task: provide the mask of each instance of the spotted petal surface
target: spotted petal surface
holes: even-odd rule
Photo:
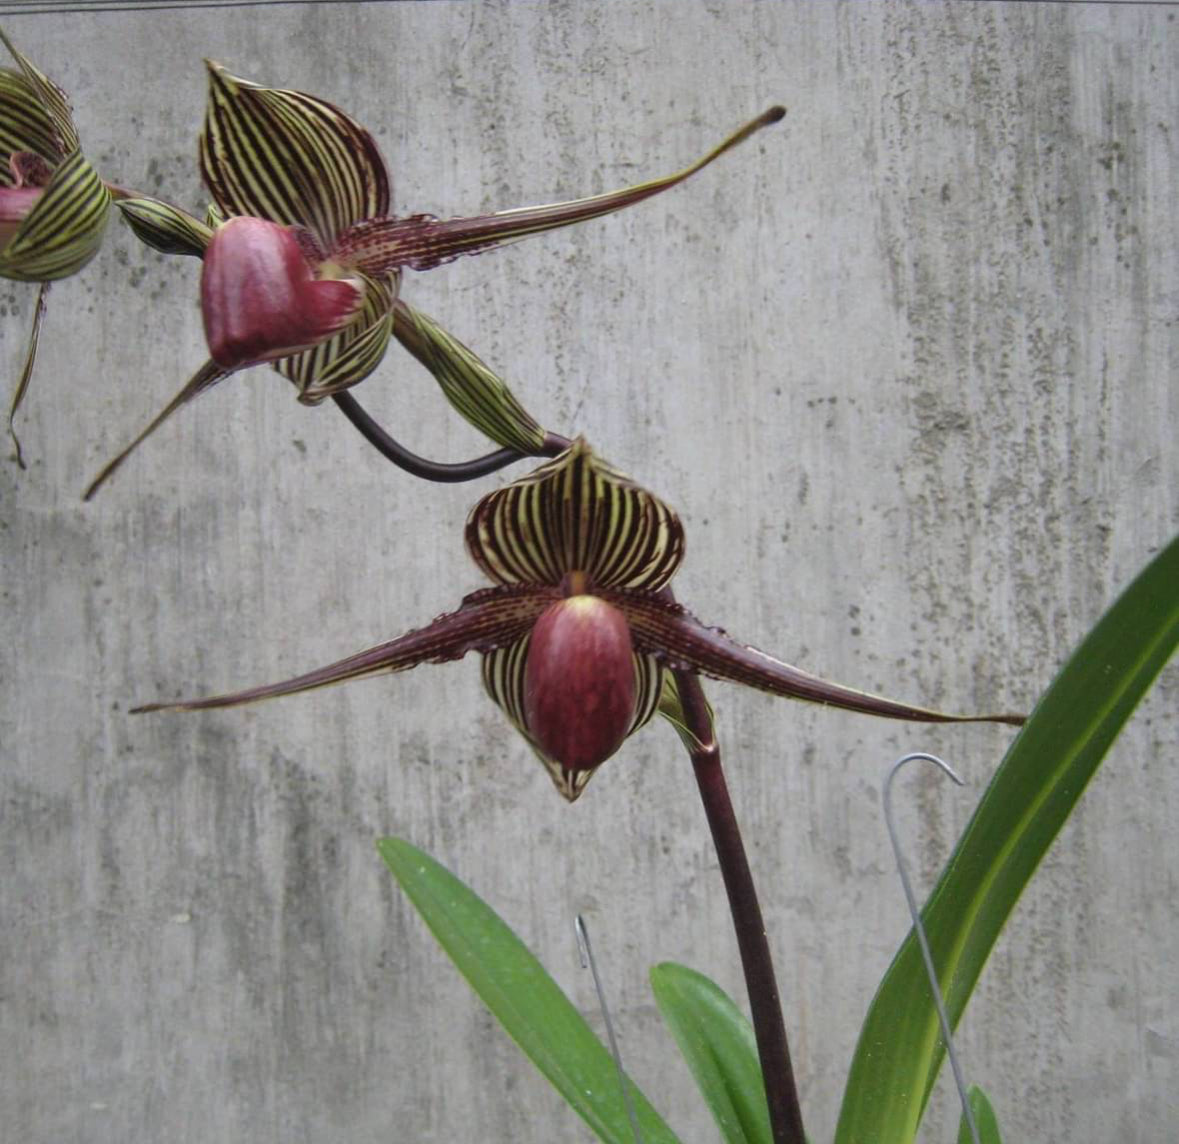
[[[390,188],[386,168],[371,134],[334,105],[301,92],[263,87],[230,74],[220,65],[209,61],[209,92],[205,123],[200,139],[201,173],[224,215],[249,215],[289,225],[309,226],[327,248],[341,231],[365,218],[389,213]]]
[[[557,585],[568,572],[585,572],[594,589],[616,588],[657,590],[666,584],[679,566],[683,553],[683,531],[678,516],[664,503],[597,457],[581,438],[557,458],[523,478],[483,498],[473,510],[466,526],[467,550],[484,572],[496,583],[540,582]]]

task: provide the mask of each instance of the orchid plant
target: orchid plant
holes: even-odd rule
[[[8,426],[21,468],[25,463],[13,422],[31,379],[51,282],[77,274],[95,256],[103,240],[112,193],[82,153],[67,94],[21,54],[0,29],[0,39],[16,63],[18,69],[0,68],[0,155],[7,155],[7,168],[0,164],[0,277],[39,284],[32,327],[21,372],[8,413]]]
[[[490,696],[530,744],[566,800],[576,800],[597,768],[660,709],[679,726],[684,724],[674,671],[701,674],[785,696],[891,718],[929,722],[988,721],[1020,725],[1021,715],[952,715],[887,699],[828,682],[729,638],[722,630],[706,626],[671,598],[668,585],[684,557],[684,535],[679,517],[668,505],[595,455],[580,438],[561,455],[530,474],[480,499],[469,516],[465,537],[469,555],[495,586],[468,595],[458,610],[441,616],[423,628],[287,681],[205,699],[148,705],[135,710],[223,708],[346,681],[460,658],[472,650],[483,654],[483,680]]]
[[[480,253],[530,235],[610,214],[677,185],[764,126],[783,117],[777,106],[745,125],[694,164],[674,174],[614,192],[566,202],[446,220],[422,214],[399,218],[390,214],[391,179],[371,133],[334,105],[302,92],[262,87],[209,62],[209,98],[200,144],[200,171],[214,201],[206,222],[161,201],[138,196],[119,202],[124,216],[138,236],[156,250],[202,257],[201,306],[210,356],[155,419],[95,478],[85,495],[88,500],[145,438],[178,408],[240,369],[267,362],[296,385],[301,403],[315,405],[356,385],[376,369],[394,335],[433,371],[457,409],[490,438],[518,455],[544,455],[553,451],[545,433],[468,349],[399,298],[402,271],[431,269],[466,254]]]

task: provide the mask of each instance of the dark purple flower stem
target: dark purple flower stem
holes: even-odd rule
[[[348,419],[378,451],[395,465],[414,476],[440,483],[459,483],[478,479],[522,459],[525,455],[514,449],[504,448],[467,462],[453,463],[432,462],[411,452],[389,435],[367,412],[349,391],[341,391],[332,395],[332,399]],[[570,444],[565,438],[550,433],[545,440],[541,456],[555,456]]]
[[[714,737],[711,717],[698,676],[689,671],[674,671],[686,726],[699,745],[690,752],[696,779],[717,852],[728,897],[748,993],[765,1088],[774,1144],[806,1144],[802,1117],[767,936],[749,864],[722,767],[719,745]]]

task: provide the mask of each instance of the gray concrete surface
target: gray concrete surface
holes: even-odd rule
[[[375,131],[396,178],[397,210],[461,214],[598,191],[679,166],[772,101],[789,105],[787,121],[678,191],[623,215],[407,279],[406,295],[476,347],[551,428],[579,432],[680,509],[690,530],[680,598],[736,635],[840,681],[953,708],[1028,706],[1111,597],[1179,527],[1179,242],[1179,26],[1174,9],[1133,5],[619,3],[605,5],[408,3],[13,17],[4,26],[73,95],[86,148],[109,177],[199,207],[194,151],[208,55],[246,76],[331,97]],[[500,909],[596,1023],[590,982],[577,966],[571,920],[587,915],[629,1066],[687,1142],[716,1136],[652,1003],[645,972],[659,959],[685,960],[742,996],[723,892],[685,758],[664,725],[638,735],[570,809],[482,693],[474,660],[236,712],[128,719],[134,702],[277,679],[421,623],[481,584],[460,543],[466,509],[489,486],[424,487],[385,466],[330,407],[307,411],[269,370],[240,375],[175,418],[91,506],[78,501],[86,481],[204,357],[193,263],[154,256],[118,225],[86,274],[56,288],[21,432],[32,468],[0,465],[3,606],[0,648],[0,1120],[5,1140],[48,1142],[589,1140],[588,1134],[488,1018],[381,868],[373,840],[396,833],[432,851]],[[1179,1126],[1177,671],[1171,666],[1108,760],[1001,940],[961,1033],[966,1071],[992,1093],[1009,1141],[1162,1141]],[[970,783],[960,794],[923,775],[904,784],[902,820],[923,885],[933,877],[1011,737],[1003,728],[925,729],[805,708],[717,684],[710,688],[765,905],[812,1139],[829,1140],[859,1021],[907,922],[878,807],[884,769],[904,749],[941,751]],[[396,350],[359,393],[414,449],[450,460],[482,449],[412,361]],[[2,283],[0,368],[15,377],[34,291]],[[955,1108],[943,1077],[924,1140],[952,1139]]]

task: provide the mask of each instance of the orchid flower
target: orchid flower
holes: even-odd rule
[[[157,200],[138,198],[119,202],[125,218],[141,239],[160,251],[202,256],[201,303],[210,358],[132,444],[105,468],[86,493],[88,499],[137,445],[179,407],[239,369],[266,362],[298,386],[300,401],[313,405],[362,381],[381,361],[391,336],[421,340],[423,323],[402,302],[400,324],[395,320],[402,269],[424,270],[534,234],[611,213],[677,185],[764,126],[783,117],[778,106],[742,127],[701,160],[673,175],[619,191],[571,201],[468,218],[442,219],[420,214],[396,219],[390,213],[390,177],[371,134],[331,103],[300,92],[267,88],[237,77],[209,61],[209,101],[200,143],[201,173],[216,205],[207,223]],[[458,404],[459,411],[499,444],[533,455],[543,453],[544,431],[503,393],[503,385]],[[449,352],[444,333],[434,344]]]
[[[483,654],[483,680],[491,697],[530,744],[566,800],[577,799],[594,771],[658,710],[683,730],[672,670],[741,683],[775,694],[892,718],[931,722],[991,721],[1020,725],[1019,715],[956,716],[882,698],[825,681],[735,641],[719,629],[707,627],[670,598],[668,586],[684,555],[683,528],[673,509],[595,456],[581,438],[556,459],[477,502],[467,522],[465,540],[472,559],[496,585],[467,596],[457,611],[439,617],[423,628],[288,681],[206,699],[149,705],[136,711],[226,707],[416,666],[459,659],[472,650]]]
[[[50,282],[76,274],[95,256],[103,238],[111,194],[92,166],[83,158],[67,95],[17,50],[1,29],[0,37],[19,69],[0,69],[0,156],[8,156],[0,165],[0,277],[40,284],[25,359],[8,415],[8,429],[16,447],[18,463],[24,468],[22,451],[12,423],[31,380]]]

